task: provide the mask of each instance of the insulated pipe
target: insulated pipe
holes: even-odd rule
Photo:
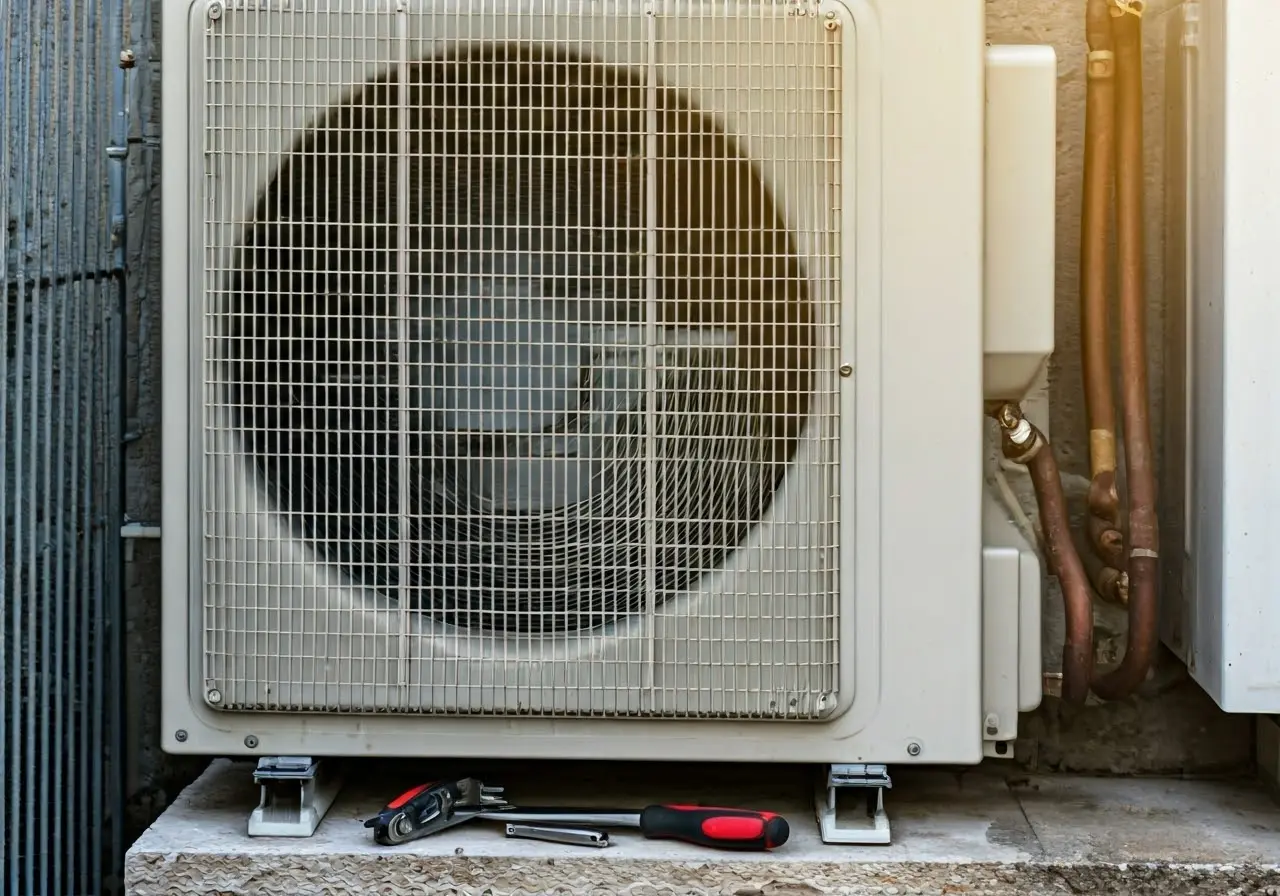
[[[1065,495],[1055,457],[1046,437],[1024,417],[1017,405],[1005,403],[989,407],[988,412],[1001,426],[1003,452],[1008,459],[1027,466],[1036,496],[1043,534],[1043,547],[1050,572],[1059,579],[1064,601],[1065,625],[1062,665],[1063,676],[1062,699],[1068,703],[1082,704],[1088,695],[1093,671],[1093,615],[1092,594],[1084,566],[1072,540]]]
[[[1081,352],[1089,435],[1090,472],[1088,538],[1092,550],[1105,563],[1092,578],[1101,595],[1112,602],[1120,602],[1123,564],[1123,537],[1119,529],[1119,498],[1116,479],[1116,426],[1110,355],[1108,292],[1108,254],[1111,219],[1109,213],[1115,161],[1115,53],[1109,0],[1086,0],[1086,35],[1088,44],[1086,110],[1080,259]]]
[[[1121,389],[1128,510],[1127,566],[1129,585],[1127,649],[1120,665],[1094,682],[1093,690],[1102,699],[1115,700],[1131,694],[1145,679],[1153,661],[1157,631],[1158,528],[1156,514],[1156,484],[1151,439],[1146,348],[1143,189],[1144,185],[1141,0],[1111,0],[1116,52],[1116,206],[1119,283]]]

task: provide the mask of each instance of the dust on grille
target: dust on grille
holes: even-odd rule
[[[770,641],[781,649],[763,666],[789,667],[729,715],[771,714],[781,693],[830,691],[834,684],[837,547],[833,505],[838,420],[829,373],[837,366],[834,214],[822,209],[799,216],[811,237],[805,250],[762,168],[718,114],[662,79],[661,68],[603,64],[585,42],[464,42],[425,58],[382,59],[381,71],[284,144],[243,216],[227,265],[209,265],[206,358],[217,386],[206,402],[221,414],[235,452],[275,518],[351,591],[378,595],[395,613],[411,612],[459,638],[506,639],[596,637],[634,619],[650,619],[646,638],[671,637],[654,619],[682,615],[679,648],[666,653],[690,688],[718,661],[739,667]],[[252,691],[268,679],[301,680],[283,654],[322,651],[265,644],[264,619],[289,628],[290,599],[239,594],[232,609],[248,659],[239,658],[217,631],[211,648]],[[701,589],[742,552],[750,554],[710,628],[679,597]],[[419,674],[422,686],[488,687],[529,674],[504,671],[516,658],[500,653],[470,679],[450,666]],[[587,679],[631,691],[655,673],[588,674],[569,657],[551,677],[571,691]],[[377,646],[366,652],[443,661],[424,628],[412,629],[423,647]],[[809,482],[784,509],[774,505],[788,476]],[[346,621],[352,639],[396,635]],[[771,518],[780,545],[751,543]],[[467,712],[492,701],[460,696],[451,708]],[[817,582],[822,594],[787,595],[797,582]],[[789,541],[806,546],[806,559],[783,559]],[[820,445],[801,460],[806,437]]]

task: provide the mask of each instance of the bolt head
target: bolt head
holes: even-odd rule
[[[851,376],[853,372],[853,366],[850,364],[844,364],[839,367],[839,372],[841,376],[846,378]]]
[[[908,756],[916,757],[920,755],[922,751],[922,747],[919,743],[913,742],[908,744],[907,749]]]
[[[213,688],[208,690],[206,696],[207,702],[214,705],[218,705],[222,702],[223,696],[219,689]]]
[[[250,749],[256,749],[259,744],[259,740],[255,735],[249,734],[244,738],[243,742],[246,747]]]
[[[180,743],[186,742],[188,738],[188,732],[183,729],[178,729],[174,734],[175,740]]]

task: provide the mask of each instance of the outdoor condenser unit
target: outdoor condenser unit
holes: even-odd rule
[[[267,757],[355,755],[760,760],[832,764],[823,835],[852,842],[887,837],[883,816],[865,832],[841,826],[830,809],[838,784],[881,785],[886,762],[966,763],[1011,752],[1018,714],[1040,700],[1040,562],[984,482],[984,398],[1019,399],[1032,389],[1052,348],[1055,58],[1050,48],[985,46],[983,0],[714,0],[173,0],[164,17],[164,630],[164,746],[170,751]]]

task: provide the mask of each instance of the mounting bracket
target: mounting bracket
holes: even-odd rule
[[[824,785],[820,781],[814,795],[815,812],[823,843],[832,844],[887,845],[891,839],[890,825],[884,805],[884,792],[893,786],[886,766],[882,764],[830,764]],[[860,789],[864,798],[860,803],[854,799],[853,805],[842,806],[838,804],[838,792],[848,789]]]
[[[260,786],[260,803],[251,813],[248,823],[248,836],[311,837],[341,790],[344,783],[341,776],[323,761],[307,756],[260,757],[253,779]]]

